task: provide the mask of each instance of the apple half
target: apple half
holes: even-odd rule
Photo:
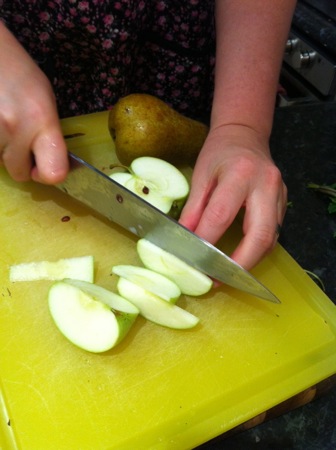
[[[61,280],[65,278],[71,278],[85,281],[93,283],[94,277],[94,256],[83,256],[81,257],[77,257],[60,259],[56,261],[41,261],[16,264],[9,267],[9,278],[11,282],[43,280]]]
[[[77,346],[87,351],[97,353],[105,352],[115,346],[124,339],[139,314],[139,309],[127,300],[112,292],[91,283],[79,280],[67,279],[54,283],[49,290],[48,299],[50,313],[57,327],[68,340]]]
[[[153,322],[159,325],[174,329],[187,329],[195,327],[199,321],[197,317],[185,310],[177,306],[173,303],[169,302],[147,290],[135,283],[125,278],[120,277],[117,284],[117,288],[121,296],[127,299],[139,309],[141,315],[148,320]]]
[[[130,265],[117,265],[112,268],[112,273],[124,278],[140,286],[144,289],[156,295],[169,302],[175,303],[181,295],[181,291],[177,284],[162,274],[155,272],[146,268]]]
[[[144,266],[151,270],[161,274],[170,279],[178,285],[182,293],[191,296],[199,296],[208,292],[213,285],[212,279],[203,273],[192,267],[174,255],[173,255],[147,240],[143,238],[138,240],[137,245],[137,252]]]
[[[134,160],[129,168],[124,168],[128,172],[115,172],[110,175],[111,178],[151,204],[165,213],[178,217],[189,193],[189,185],[187,180],[183,174],[173,165],[164,160],[157,158],[144,156]]]

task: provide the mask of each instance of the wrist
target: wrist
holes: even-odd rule
[[[212,148],[231,149],[229,150],[235,149],[238,151],[245,151],[255,153],[259,153],[269,158],[270,157],[269,140],[269,135],[253,128],[249,125],[237,123],[222,123],[218,124],[212,124],[207,138],[205,148],[211,151]]]
[[[230,138],[234,139],[244,137],[248,138],[254,141],[257,141],[263,144],[268,143],[270,135],[269,133],[262,129],[259,129],[251,124],[241,122],[211,122],[210,129],[210,133],[219,134],[226,138]]]
[[[269,138],[272,130],[276,94],[274,94],[274,99],[268,99],[268,101],[259,102],[257,98],[252,97],[249,99],[237,95],[237,97],[224,100],[219,101],[219,97],[215,97],[212,110],[210,123],[212,127],[216,128],[225,126],[233,130],[245,128],[252,130],[259,135]]]

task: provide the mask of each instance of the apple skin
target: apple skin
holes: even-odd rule
[[[137,252],[144,266],[165,276],[175,282],[179,287],[182,293],[186,295],[195,296],[205,295],[213,286],[213,282],[210,277],[195,269],[180,259],[147,240],[143,238],[138,240],[137,245]]]
[[[131,328],[140,311],[132,304],[118,295],[103,288],[84,281],[67,279],[62,281],[57,282],[51,286],[48,297],[49,309],[52,317],[56,325],[63,335],[71,342],[77,346],[89,352],[98,353],[104,352],[114,347],[123,340]]]
[[[187,311],[177,306],[173,303],[169,302],[154,294],[148,291],[142,287],[122,277],[120,277],[117,284],[117,288],[121,296],[127,299],[135,305],[139,310],[141,315],[148,320],[162,326],[174,329],[187,329],[195,327],[200,322],[198,318]]]

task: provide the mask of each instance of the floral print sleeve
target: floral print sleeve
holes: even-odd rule
[[[54,88],[61,117],[73,116],[111,108],[119,97],[132,92],[146,92],[158,96],[186,115],[197,118],[205,118],[209,115],[213,88],[214,53],[215,47],[214,0],[121,0],[117,1],[101,0],[0,0],[0,17],[49,77]]]

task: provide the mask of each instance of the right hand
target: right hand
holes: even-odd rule
[[[48,79],[16,39],[0,20],[0,164],[4,165],[13,179],[17,181],[27,181],[31,179],[46,184],[53,184],[63,181],[68,171],[68,163],[67,150],[63,137],[58,116],[54,94]]]

